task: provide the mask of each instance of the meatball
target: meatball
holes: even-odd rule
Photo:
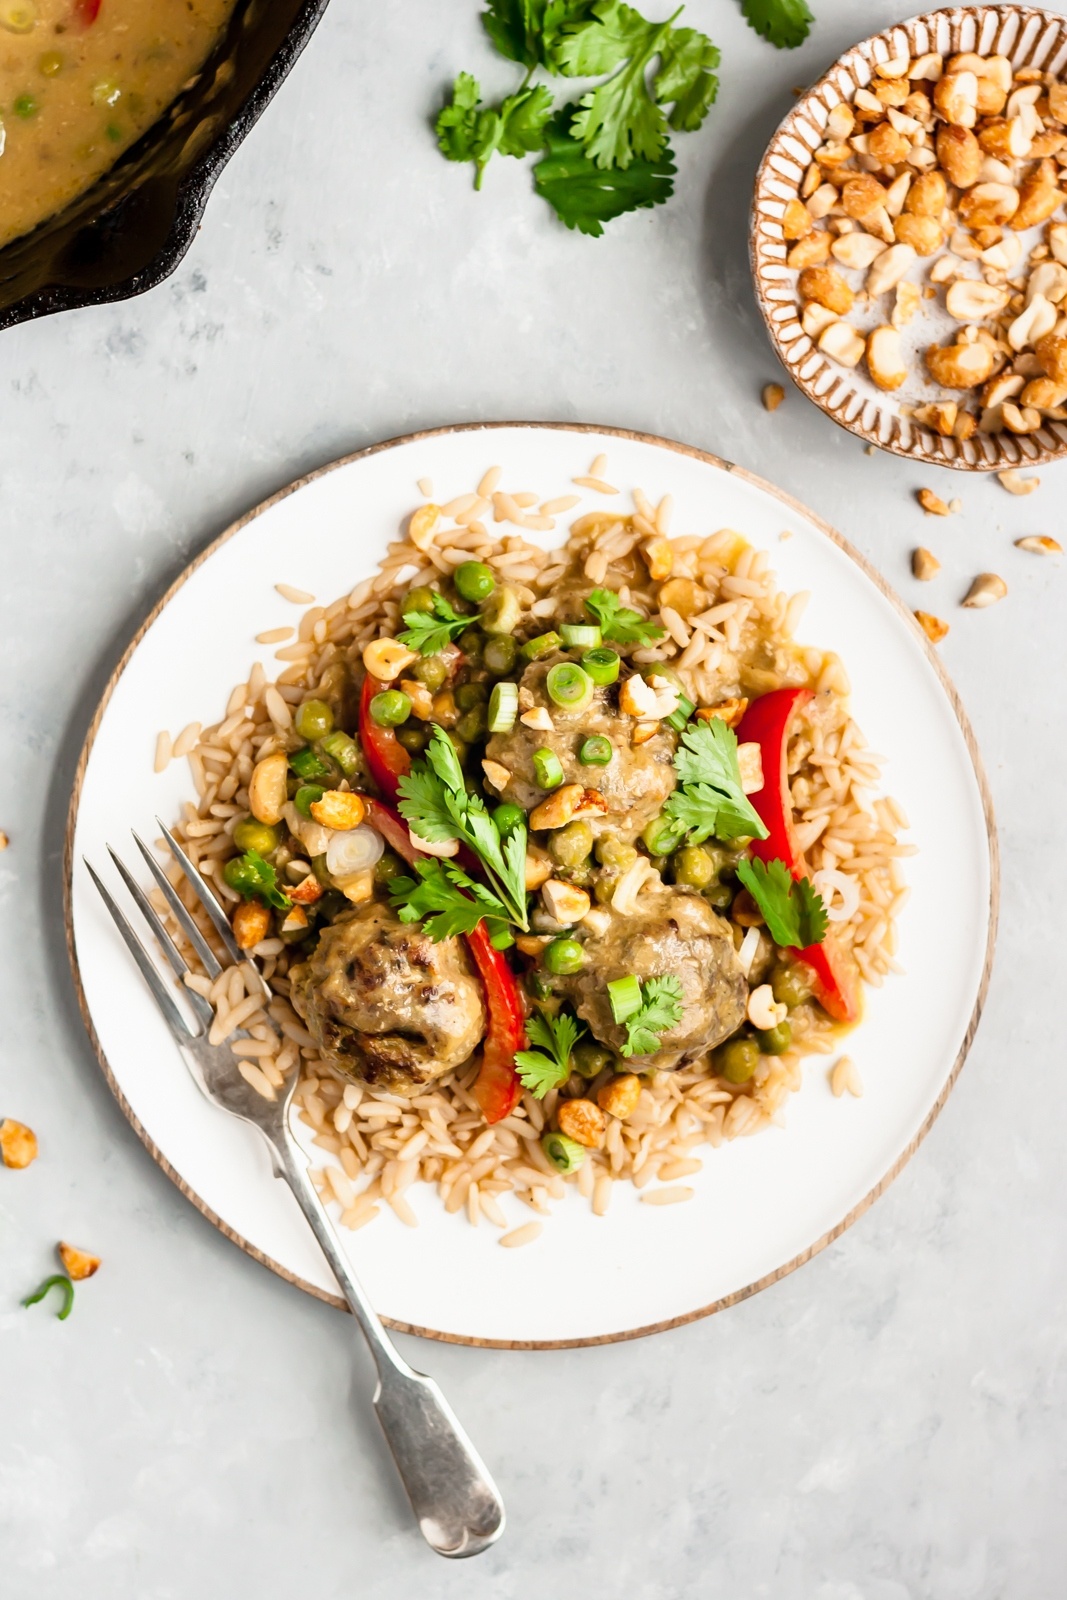
[[[492,736],[485,754],[512,774],[501,798],[530,810],[545,799],[545,792],[537,783],[533,767],[533,753],[543,747],[553,751],[562,763],[564,784],[581,783],[584,787],[599,790],[609,809],[601,819],[590,818],[595,832],[611,831],[630,843],[660,811],[676,782],[672,763],[678,736],[663,724],[647,743],[632,746],[633,720],[617,712],[617,685],[597,688],[589,705],[580,712],[567,711],[550,700],[545,685],[546,674],[557,661],[570,658],[555,654],[530,664],[520,682],[520,703],[548,709],[554,731],[531,729],[518,720],[511,732]],[[583,765],[577,757],[583,741],[595,734],[609,739],[614,753],[608,765]]]
[[[606,985],[631,973],[642,981],[654,976],[676,975],[681,982],[684,1010],[678,1025],[661,1035],[661,1050],[653,1056],[631,1058],[635,1066],[671,1067],[711,1049],[735,1032],[744,1020],[749,988],[735,952],[729,927],[702,897],[671,888],[649,897],[639,915],[614,915],[605,933],[585,940],[585,965],[575,976],[556,982],[599,1042],[617,1051],[626,1040],[626,1029],[614,1021]]]
[[[484,1036],[486,1021],[482,992],[462,942],[454,938],[435,943],[418,927],[404,924],[389,907],[373,903],[363,906],[352,918],[324,929],[313,955],[291,973],[291,999],[327,1059],[348,1077],[399,1095],[415,1095],[423,1086],[466,1061]]]

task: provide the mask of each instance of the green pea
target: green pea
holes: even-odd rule
[[[421,658],[410,665],[409,670],[413,678],[424,685],[433,694],[441,690],[448,677],[448,669],[440,656],[435,655]]]
[[[520,600],[514,589],[506,585],[500,585],[495,591],[488,601],[482,607],[480,614],[481,624],[488,634],[499,637],[510,636],[521,621],[522,611]]]
[[[810,969],[803,963],[789,962],[776,965],[770,979],[773,996],[776,1002],[783,1003],[793,1009],[811,997]]]
[[[734,1084],[743,1084],[751,1079],[758,1065],[760,1054],[759,1045],[754,1038],[743,1036],[726,1041],[715,1053],[716,1072]]]
[[[306,784],[300,786],[295,794],[293,802],[297,810],[307,818],[311,819],[311,806],[322,798],[325,791],[319,784]]]
[[[518,654],[518,648],[513,638],[508,634],[488,639],[483,656],[483,661],[486,668],[494,677],[504,677],[511,673],[514,669]]]
[[[708,852],[699,846],[688,846],[678,851],[674,859],[674,880],[676,884],[699,890],[707,889],[715,879],[714,865]]]
[[[641,837],[651,855],[656,856],[667,855],[676,848],[684,831],[674,819],[662,814],[650,820],[643,831]]]
[[[21,94],[13,101],[13,109],[16,115],[22,119],[27,120],[35,116],[39,108],[39,102],[32,94]]]
[[[402,616],[411,613],[419,613],[432,614],[434,609],[434,592],[429,586],[421,585],[409,591],[402,604]]]
[[[454,573],[453,580],[458,593],[465,599],[475,604],[479,604],[488,599],[496,587],[496,580],[490,568],[482,562],[469,561],[461,564]]]
[[[612,1053],[591,1039],[584,1039],[575,1046],[572,1053],[571,1062],[575,1071],[588,1080],[594,1079],[604,1070],[612,1065],[615,1059]]]
[[[296,713],[295,726],[300,736],[310,742],[324,737],[332,731],[334,726],[334,716],[331,707],[321,700],[311,699],[302,704]]]
[[[603,766],[609,765],[613,757],[613,748],[609,739],[605,736],[597,735],[585,739],[580,747],[578,757],[580,764]]]
[[[457,644],[471,662],[477,664],[480,660],[485,643],[485,634],[478,628],[472,627],[465,630],[459,637]]]
[[[461,711],[469,711],[486,704],[489,698],[487,686],[482,682],[467,682],[459,686],[455,691],[455,701]]]
[[[614,870],[603,870],[597,875],[593,890],[594,896],[599,904],[606,905],[611,903],[614,893],[622,874]]]
[[[464,714],[458,721],[456,730],[461,738],[469,743],[474,743],[485,738],[487,730],[487,716],[486,707],[482,704],[478,704]]]
[[[788,1021],[783,1021],[772,1028],[767,1030],[757,1031],[756,1038],[761,1054],[768,1056],[777,1056],[783,1054],[790,1046],[792,1039],[792,1030]]]
[[[633,865],[637,858],[637,852],[634,846],[619,839],[615,834],[607,833],[598,838],[595,849],[596,857],[601,865],[623,872]]]
[[[391,883],[394,878],[405,875],[408,870],[407,866],[393,851],[385,850],[374,867],[374,882],[380,886],[385,886]]]
[[[526,813],[520,806],[505,802],[497,806],[492,813],[494,822],[501,837],[506,838],[521,825],[525,824]]]
[[[543,1151],[552,1164],[560,1173],[569,1174],[579,1169],[585,1161],[587,1152],[581,1143],[559,1132],[549,1132],[542,1137],[541,1144]]]
[[[234,843],[241,852],[253,850],[264,857],[269,857],[278,847],[281,837],[279,828],[262,823],[249,816],[236,825],[233,835]]]
[[[578,819],[551,833],[548,842],[548,850],[554,862],[562,868],[575,869],[583,865],[589,857],[593,842],[592,829],[587,822]]]
[[[710,885],[704,892],[705,897],[713,908],[719,911],[724,911],[729,909],[733,902],[736,887],[722,882],[717,882]]]
[[[568,938],[560,938],[552,941],[544,950],[543,961],[548,971],[556,975],[570,975],[580,970],[584,963],[584,951],[580,941]]]
[[[375,723],[383,727],[398,727],[406,721],[411,712],[412,702],[406,694],[398,690],[385,690],[375,695],[370,701],[370,714]]]
[[[396,737],[399,742],[409,753],[416,754],[422,753],[428,744],[429,736],[424,724],[417,722],[409,722],[397,728]]]

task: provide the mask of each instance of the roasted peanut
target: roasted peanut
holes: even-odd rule
[[[847,322],[838,320],[830,324],[818,338],[818,348],[840,364],[850,368],[858,365],[864,354],[865,344],[863,337]]]
[[[848,180],[841,192],[841,202],[846,215],[862,222],[866,216],[885,203],[886,191],[884,187],[876,178],[869,174],[861,174]]]
[[[866,355],[868,371],[873,382],[881,389],[891,391],[902,386],[907,376],[907,370],[901,350],[899,333],[894,327],[885,325],[871,331],[866,344]]]
[[[907,281],[902,281],[896,285],[894,305],[890,318],[893,327],[899,329],[912,320],[921,303],[921,293],[918,285]]]
[[[74,1281],[82,1281],[94,1275],[101,1265],[100,1258],[60,1240],[57,1246],[57,1253],[68,1276]]]
[[[795,270],[801,270],[821,264],[829,258],[831,245],[831,235],[824,230],[816,230],[797,242],[787,254],[787,266]]]
[[[944,124],[938,130],[936,141],[937,159],[948,178],[957,188],[966,189],[978,182],[983,164],[983,152],[977,138],[967,128]]]
[[[250,950],[267,937],[271,923],[271,916],[268,908],[256,901],[242,901],[235,909],[232,924],[235,941],[241,950]]]
[[[1009,184],[994,182],[977,183],[960,197],[959,208],[960,220],[973,229],[1006,224],[1013,218],[1020,204],[1020,193]]]
[[[921,581],[931,581],[941,569],[941,563],[931,551],[924,547],[917,547],[912,554],[912,571],[915,578]]]
[[[815,301],[840,316],[846,315],[852,308],[855,299],[854,292],[837,271],[830,267],[813,266],[805,269],[798,280],[798,291],[803,301]]]
[[[930,642],[936,644],[942,641],[950,631],[949,626],[945,621],[931,614],[921,610],[916,610],[914,614],[919,625]]]
[[[968,323],[979,322],[998,315],[1007,307],[1010,297],[1010,291],[1002,287],[971,279],[959,278],[952,283],[946,295],[945,306],[950,315],[960,321]]]
[[[775,412],[785,399],[785,391],[782,385],[775,383],[764,385],[761,397],[764,408],[769,412]]]
[[[810,233],[813,225],[813,219],[806,206],[799,199],[793,198],[787,203],[782,220],[783,238],[787,240],[798,240]]]
[[[588,1099],[563,1100],[558,1107],[557,1120],[560,1131],[577,1142],[588,1148],[599,1148],[603,1142],[607,1124],[604,1113],[598,1106]]]
[[[986,608],[1008,595],[1007,586],[1003,579],[994,573],[982,573],[975,578],[961,604],[966,608]]]
[[[358,794],[340,790],[326,790],[319,799],[311,802],[309,809],[314,821],[329,829],[339,831],[349,831],[360,825],[364,819],[365,805]]]
[[[886,248],[881,240],[863,232],[855,231],[843,235],[835,240],[831,247],[831,252],[835,260],[850,269],[863,269],[869,266],[876,257]]]
[[[1046,375],[1058,384],[1067,384],[1067,336],[1053,331],[1046,334],[1037,341],[1034,347],[1034,352]]]
[[[876,297],[895,287],[905,275],[917,258],[914,248],[909,244],[897,243],[885,250],[873,261],[867,277],[865,287],[869,296]]]
[[[276,751],[255,764],[249,784],[249,807],[256,820],[272,827],[280,822],[287,799],[288,757],[284,751]]]
[[[926,514],[946,517],[951,514],[949,506],[929,488],[921,488],[917,493],[918,502]]]
[[[38,1155],[38,1143],[35,1133],[27,1125],[10,1118],[4,1118],[0,1123],[0,1156],[5,1166],[14,1169],[22,1169],[28,1167]]]
[[[917,255],[926,256],[934,254],[944,242],[944,231],[939,221],[935,217],[904,213],[896,219],[894,226],[897,241],[909,245],[915,250]]]
[[[931,217],[939,220],[947,202],[947,187],[945,179],[941,172],[936,170],[919,175],[910,186],[904,204],[904,210],[917,216]]]
[[[601,1087],[597,1095],[598,1106],[605,1112],[617,1119],[626,1119],[636,1108],[640,1097],[641,1087],[640,1079],[634,1074],[618,1074]]]
[[[945,72],[938,81],[934,90],[934,104],[949,124],[969,129],[974,126],[977,116],[978,92],[978,81],[974,72]]]
[[[1050,411],[1062,407],[1067,400],[1067,385],[1056,384],[1050,377],[1032,379],[1021,392],[1020,399],[1023,405],[1033,407],[1043,411]]]
[[[1046,555],[1063,553],[1062,547],[1057,540],[1049,536],[1032,535],[1021,538],[1014,541],[1016,547],[1028,552]]]
[[[931,346],[925,354],[925,361],[933,379],[945,387],[957,389],[966,389],[985,382],[991,375],[996,364],[996,357],[983,343],[955,344],[949,347]]]
[[[1065,199],[1063,192],[1058,186],[1056,166],[1050,158],[1044,158],[1023,180],[1019,188],[1018,206],[1011,218],[1011,226],[1018,232],[1049,220]]]
[[[868,154],[882,166],[892,166],[904,160],[910,151],[910,142],[887,122],[881,124],[872,130],[868,139]]]
[[[957,402],[937,402],[917,407],[913,414],[913,420],[920,425],[932,428],[942,437],[952,437],[959,410]]]

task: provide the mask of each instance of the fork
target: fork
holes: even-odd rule
[[[287,1182],[309,1223],[370,1348],[379,1376],[372,1402],[424,1538],[439,1555],[455,1558],[476,1555],[500,1538],[506,1515],[498,1488],[435,1381],[411,1368],[400,1355],[352,1270],[337,1233],[311,1181],[306,1162],[289,1128],[289,1112],[298,1072],[295,1068],[275,1101],[267,1101],[239,1073],[227,1043],[215,1046],[208,1039],[215,1012],[208,999],[182,983],[182,992],[198,1024],[191,1028],[145,946],[87,859],[84,864],[156,1002],[199,1089],[214,1104],[258,1128],[270,1148],[275,1176]],[[267,1001],[271,990],[250,957],[237,947],[225,911],[215,894],[171,832],[159,822],[164,839],[233,962],[250,964],[259,976]],[[224,969],[152,852],[134,832],[136,847],[209,978],[216,979]],[[139,884],[110,845],[107,850],[137,908],[150,929],[179,984],[190,968]]]

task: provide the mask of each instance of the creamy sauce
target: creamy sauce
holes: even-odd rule
[[[64,207],[107,171],[122,153],[155,122],[209,55],[236,0],[0,0],[0,140],[0,246],[27,232]]]

